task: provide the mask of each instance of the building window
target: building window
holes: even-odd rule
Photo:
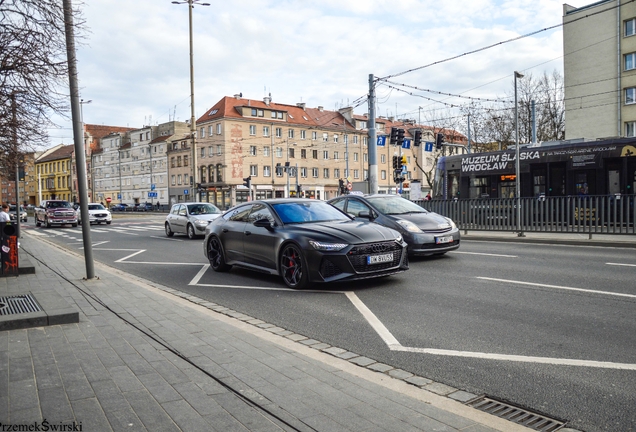
[[[626,88],[625,91],[625,104],[632,104],[636,102],[636,88],[632,87],[633,88]]]
[[[626,122],[625,125],[625,136],[628,137],[636,137],[636,122]]]
[[[184,155],[183,159],[184,163],[183,166],[186,167],[188,166],[188,156],[186,155]]]
[[[625,37],[635,35],[636,33],[636,18],[634,18],[629,20],[625,21],[624,26]]]
[[[323,171],[323,178],[329,178],[329,168],[324,168]]]
[[[250,146],[250,156],[256,156],[257,154],[257,147],[255,146]]]
[[[217,134],[221,134],[222,132],[222,127],[220,123],[216,125],[216,132]]]
[[[265,137],[269,137],[269,135],[270,131],[269,126],[263,126],[263,136]]]
[[[317,178],[318,178],[319,173],[319,169],[317,168],[312,168],[312,177]]]
[[[354,144],[358,144],[358,137],[359,136],[355,135],[353,137],[353,142]]]
[[[251,136],[255,136],[256,134],[256,126],[254,125],[250,125],[249,128],[249,133]]]
[[[328,142],[328,133],[323,133],[323,142]]]
[[[271,167],[269,166],[264,166],[263,169],[263,176],[266,177],[270,177],[271,175]]]
[[[251,111],[251,115],[253,116],[257,116],[257,110],[256,108],[252,108]]]
[[[221,182],[223,181],[222,170],[222,164],[218,164],[216,168],[216,180],[217,182]]]
[[[382,170],[381,173],[381,178],[382,180],[386,180],[387,176],[387,174],[386,170]]]
[[[283,150],[282,152],[282,147],[277,147],[276,150],[276,157],[281,158],[282,156]]]
[[[213,135],[213,126],[211,125],[209,126],[208,127],[208,135],[211,136]]]
[[[182,183],[182,176],[183,175],[179,174],[177,180],[177,182],[180,186]]]
[[[307,168],[305,167],[301,167],[300,169],[300,173],[302,178],[306,178],[307,176]]]
[[[203,127],[201,128],[200,129],[200,138],[204,138],[205,136],[205,128]]]
[[[323,150],[323,159],[328,160],[329,158],[329,153],[326,149],[324,152]]]
[[[318,159],[318,150],[312,150],[312,158],[314,159]]]
[[[222,155],[222,145],[217,145],[217,155]]]
[[[264,110],[260,109],[258,109],[258,117],[264,117]]]
[[[177,176],[173,175],[171,177],[171,183],[174,187],[176,184],[176,177]]]
[[[278,138],[282,138],[282,128],[276,128],[275,131],[275,136]]]
[[[353,158],[354,162],[358,162],[358,153],[356,152],[354,152],[353,156],[354,156]]]
[[[333,139],[334,143],[338,143],[338,140],[339,138],[337,134],[334,134]]]
[[[190,178],[189,174],[184,174],[184,184],[186,185],[190,184]]]
[[[293,129],[289,129],[288,132],[288,138],[294,138],[294,131]]]
[[[316,139],[317,141],[317,133],[316,131],[312,131],[312,137],[311,139],[315,141]]]
[[[625,66],[625,70],[631,70],[635,68],[636,68],[636,53],[629,53],[631,54],[627,54],[624,56]]]
[[[339,158],[339,153],[338,151],[334,151],[333,156],[334,160],[338,160]]]
[[[256,165],[250,165],[250,176],[258,176],[258,166]]]
[[[265,146],[264,148],[263,146],[263,156],[268,157],[266,156],[270,156],[270,148],[269,146]]]
[[[381,163],[384,163],[382,164],[386,163],[386,156],[385,154],[381,154]]]
[[[306,132],[305,130],[301,130],[300,133],[300,138],[304,140],[305,138],[306,140]]]
[[[338,168],[334,168],[334,178],[340,178],[340,169]]]
[[[301,149],[301,159],[306,159],[306,149]]]
[[[214,152],[213,147],[211,146],[209,147],[208,148],[208,156],[211,157],[213,156]]]
[[[205,158],[205,148],[201,148],[200,151],[200,156],[201,158]]]
[[[354,178],[357,179],[359,178],[359,171],[358,169],[354,169]]]
[[[288,149],[288,152],[289,158],[295,158],[295,152],[293,148],[289,148],[291,149]]]

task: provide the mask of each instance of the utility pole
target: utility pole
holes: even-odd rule
[[[368,128],[368,139],[369,167],[369,192],[372,194],[378,194],[378,176],[377,153],[377,136],[375,124],[375,88],[374,75],[369,73],[369,87],[368,108],[369,114],[367,126]]]
[[[86,279],[93,279],[95,276],[92,249],[92,245],[89,219],[88,206],[86,176],[86,162],[83,139],[83,127],[78,119],[81,109],[79,98],[79,92],[77,78],[77,68],[71,0],[63,0],[67,55],[71,102],[71,107],[73,122],[73,130],[76,159],[76,168],[78,179],[78,185],[80,200],[81,217],[84,222],[82,226],[84,252],[86,269]]]

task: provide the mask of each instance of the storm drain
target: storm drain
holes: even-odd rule
[[[467,405],[496,416],[524,426],[537,431],[548,432],[553,432],[558,430],[565,426],[565,422],[553,419],[506,403],[483,396],[466,403]]]
[[[42,310],[34,298],[30,293],[25,295],[9,296],[0,296],[0,316],[34,312],[38,312]]]

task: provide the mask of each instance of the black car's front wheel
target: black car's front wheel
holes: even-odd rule
[[[211,237],[208,243],[207,252],[208,250],[208,258],[211,266],[215,271],[220,272],[224,272],[230,270],[232,266],[227,264],[226,265],[223,249],[220,240],[216,237]]]
[[[283,279],[287,286],[293,289],[305,289],[308,285],[308,272],[302,252],[298,246],[290,243],[284,246],[280,259],[280,271]]]

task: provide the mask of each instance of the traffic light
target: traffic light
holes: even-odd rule
[[[276,175],[278,176],[282,176],[283,174],[283,168],[280,163],[277,163],[275,168],[276,170]]]
[[[396,127],[392,127],[391,129],[390,138],[390,143],[391,145],[395,145],[397,144],[397,140],[398,130]]]
[[[437,150],[441,150],[443,146],[444,140],[444,135],[441,133],[437,133],[436,138],[436,148]]]
[[[346,190],[344,181],[343,179],[339,179],[339,190],[341,195],[342,195],[346,194]]]
[[[248,178],[243,178],[244,183],[242,184],[245,186],[249,189],[251,189],[251,176],[246,177]]]
[[[399,162],[399,156],[395,155],[393,157],[393,165],[392,165],[394,170],[396,170],[400,169]]]
[[[420,130],[416,130],[414,134],[414,147],[418,147],[421,145],[422,137],[422,133]]]
[[[397,145],[401,146],[403,144],[404,140],[404,129],[401,129],[401,128],[397,130]]]
[[[296,188],[297,196],[301,197],[300,196],[302,191],[302,185],[297,185]]]
[[[404,166],[406,166],[408,162],[407,159],[406,155],[402,155],[401,158],[401,167]]]

